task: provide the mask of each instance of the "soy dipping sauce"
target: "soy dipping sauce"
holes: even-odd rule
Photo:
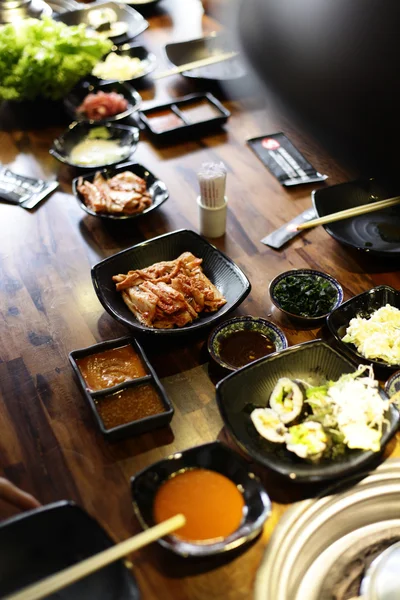
[[[275,344],[266,336],[260,332],[252,330],[243,330],[239,331],[235,331],[221,340],[219,352],[222,360],[233,367],[239,368],[257,359],[272,353],[276,350]]]

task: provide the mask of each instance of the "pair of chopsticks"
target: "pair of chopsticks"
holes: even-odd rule
[[[116,561],[137,550],[147,545],[185,525],[186,520],[182,514],[179,514],[122,542],[95,555],[25,588],[14,594],[8,596],[3,600],[40,600],[61,589]]]
[[[318,225],[322,225],[349,218],[392,207],[400,204],[400,196],[378,201],[330,214],[307,222],[296,226],[296,230],[302,230],[314,227]]]
[[[153,79],[160,79],[184,72],[190,70],[197,68],[204,67],[231,59],[238,55],[238,52],[234,51],[229,51],[231,52],[226,52],[195,61],[187,63],[153,75]]]

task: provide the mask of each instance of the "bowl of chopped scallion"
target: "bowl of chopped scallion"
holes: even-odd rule
[[[272,302],[276,307],[289,317],[309,322],[318,322],[324,319],[343,302],[343,289],[337,280],[328,274],[316,270],[306,269],[296,269],[281,273],[270,282],[269,291]]]

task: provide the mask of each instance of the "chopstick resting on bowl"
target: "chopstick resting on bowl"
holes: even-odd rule
[[[322,225],[349,218],[392,207],[400,204],[400,196],[375,202],[348,209],[327,215],[296,226],[296,230],[302,230],[314,227],[318,225]]]
[[[184,72],[193,69],[207,66],[228,60],[229,60],[237,56],[239,53],[235,51],[231,51],[218,54],[205,58],[190,62],[153,75],[153,79],[160,79]]]
[[[40,581],[4,598],[4,600],[40,600],[61,589],[112,563],[168,534],[185,525],[186,519],[181,513],[173,517],[130,538],[57,573],[45,578]]]

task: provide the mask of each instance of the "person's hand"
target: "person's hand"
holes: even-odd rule
[[[29,510],[37,508],[40,506],[40,503],[31,495],[23,491],[6,479],[1,477],[0,478],[0,499],[8,503],[21,510]]]

